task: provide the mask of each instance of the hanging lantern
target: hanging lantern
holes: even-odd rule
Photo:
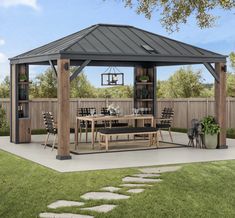
[[[119,71],[116,67],[109,67],[105,72],[101,74],[101,85],[104,86],[111,86],[120,85],[124,85],[124,74]]]

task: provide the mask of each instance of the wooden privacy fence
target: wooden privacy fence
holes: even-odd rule
[[[173,124],[173,127],[184,128],[188,128],[190,125],[190,121],[194,118],[200,119],[207,115],[214,115],[214,99],[210,98],[206,99],[206,98],[184,98],[180,99],[157,99],[157,107],[158,117],[160,116],[161,110],[165,107],[171,107],[174,109],[175,113]],[[70,114],[68,118],[70,122],[71,127],[74,127],[75,123],[75,119],[76,113],[78,107],[93,107],[97,108],[99,114],[101,108],[106,106],[112,103],[116,105],[119,105],[123,114],[131,114],[133,106],[133,99],[99,99],[95,98],[93,99],[70,99]],[[31,128],[34,129],[39,129],[44,128],[42,116],[42,111],[51,111],[56,118],[57,114],[57,99],[34,99],[30,101],[30,106]],[[227,128],[235,128],[235,98],[227,98]],[[10,122],[10,103],[9,99],[0,99],[0,103],[7,112],[7,117]]]

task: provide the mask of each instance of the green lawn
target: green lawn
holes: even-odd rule
[[[163,182],[148,188],[142,193],[133,195],[129,200],[114,201],[111,203],[119,203],[118,207],[108,214],[86,213],[78,208],[66,208],[58,210],[48,210],[46,206],[50,203],[59,199],[76,200],[81,200],[79,196],[86,192],[91,191],[97,191],[102,187],[110,185],[115,186],[120,185],[122,177],[138,172],[137,169],[125,169],[94,171],[74,173],[58,173],[28,161],[22,159],[4,152],[0,151],[0,218],[35,218],[41,212],[47,211],[66,212],[95,215],[95,217],[125,217],[129,218],[168,217],[207,217],[220,217],[235,217],[235,161],[225,161],[209,163],[195,164],[185,165],[180,171],[173,173],[167,173],[162,175]],[[86,205],[94,205],[105,201],[96,202],[88,201]],[[119,193],[125,193],[126,189],[124,189]]]

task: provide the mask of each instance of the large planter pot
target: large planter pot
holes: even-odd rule
[[[218,135],[216,134],[213,135],[209,134],[205,134],[204,137],[204,143],[207,149],[216,149],[218,144]]]

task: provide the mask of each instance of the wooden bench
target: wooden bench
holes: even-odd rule
[[[157,148],[159,143],[158,138],[158,129],[153,127],[135,127],[133,128],[111,128],[101,129],[97,132],[99,132],[99,145],[101,146],[105,146],[106,150],[107,151],[109,147],[109,138],[115,136],[124,136],[129,135],[127,136],[144,135],[148,135],[149,137],[149,146],[156,145]]]

